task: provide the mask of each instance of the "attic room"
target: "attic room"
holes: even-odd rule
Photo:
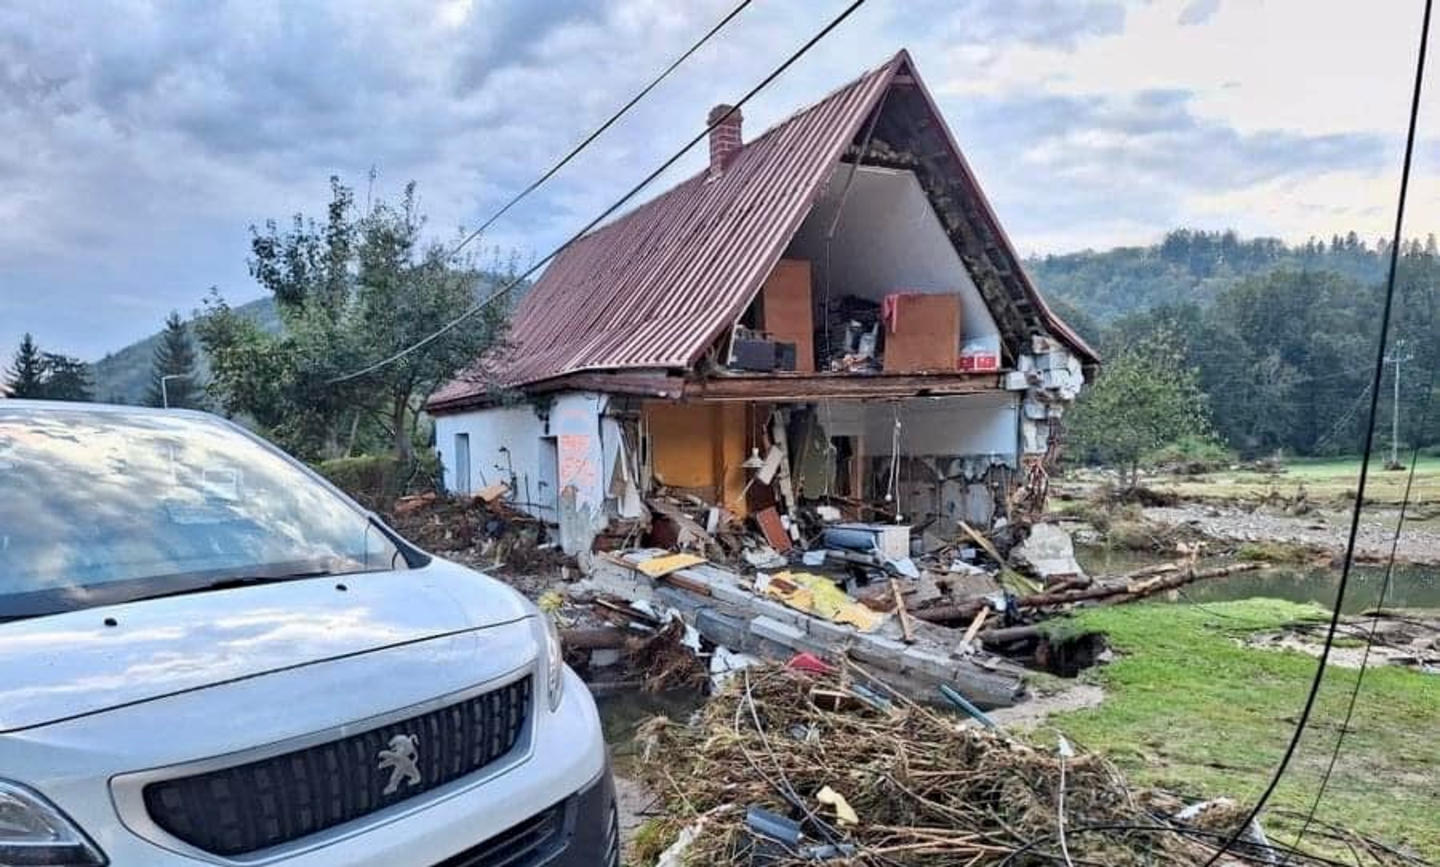
[[[839,165],[759,294],[741,319],[730,353],[729,369],[753,372],[844,372],[862,374],[997,372],[1001,365],[1000,329],[912,171],[844,164]]]

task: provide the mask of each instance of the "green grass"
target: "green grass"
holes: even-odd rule
[[[1086,674],[1108,690],[1105,702],[1096,708],[1059,715],[1050,722],[1087,748],[1110,755],[1138,785],[1163,787],[1196,798],[1227,796],[1248,804],[1259,795],[1286,746],[1315,669],[1316,659],[1296,652],[1245,648],[1236,637],[1299,619],[1324,617],[1318,608],[1274,600],[1254,600],[1206,605],[1134,605],[1092,609],[1079,615],[1079,626],[1107,632],[1118,656],[1114,662]],[[1440,739],[1434,736],[1440,713],[1440,677],[1392,667],[1370,668],[1343,752],[1318,816],[1391,843],[1407,843],[1429,858],[1440,856]],[[1356,675],[1355,670],[1331,668],[1301,747],[1271,805],[1306,811],[1331,752]],[[1291,840],[1299,823],[1269,815],[1264,823],[1283,843]]]
[[[1315,502],[1331,502],[1353,496],[1357,487],[1360,462],[1358,457],[1332,459],[1294,459],[1286,463],[1286,472],[1273,475],[1246,469],[1230,470],[1149,482],[1155,488],[1174,491],[1187,498],[1215,499],[1259,498],[1273,492],[1288,497],[1294,495],[1303,483],[1308,499]],[[1371,465],[1371,471],[1367,485],[1367,501],[1385,504],[1398,504],[1402,498],[1408,473],[1383,470],[1384,456],[1377,454]],[[1418,461],[1413,501],[1420,503],[1440,503],[1440,457],[1422,457]],[[1408,462],[1408,454],[1401,459]]]

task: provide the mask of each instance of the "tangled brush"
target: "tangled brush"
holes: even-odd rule
[[[1171,821],[1175,799],[1132,791],[1116,768],[1092,753],[1063,758],[1057,749],[1042,750],[1000,732],[978,728],[898,697],[877,701],[873,697],[882,686],[853,664],[843,672],[816,676],[772,666],[746,669],[687,726],[660,717],[641,728],[641,772],[664,801],[669,840],[686,831],[685,865],[783,865],[822,861],[838,865],[1002,865],[1008,867],[1043,864],[1204,865],[1230,828],[1215,822],[1204,828]],[[753,805],[800,823],[802,840],[777,840],[756,832],[746,818]],[[1284,851],[1243,843],[1220,864],[1274,864]],[[1334,863],[1293,853],[1290,864]],[[836,793],[859,821],[852,824],[831,796]]]

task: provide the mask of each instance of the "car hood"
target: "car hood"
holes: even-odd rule
[[[226,683],[513,622],[531,615],[535,608],[507,586],[458,565],[437,559],[416,570],[310,579],[161,598],[0,624],[0,732],[28,728]]]

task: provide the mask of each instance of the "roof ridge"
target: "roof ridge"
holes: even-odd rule
[[[773,134],[848,90],[852,89],[904,59],[909,60],[908,49],[902,48],[880,65],[866,70],[849,81],[832,89],[820,98],[795,110],[773,123],[759,134],[748,140],[742,140],[740,149],[736,154],[736,158],[748,148],[761,142]],[[668,188],[639,203],[613,219],[598,226],[573,241],[572,247],[603,233],[608,229],[620,224],[652,204],[677,191],[687,184],[704,178],[709,172],[708,165],[677,181]]]

